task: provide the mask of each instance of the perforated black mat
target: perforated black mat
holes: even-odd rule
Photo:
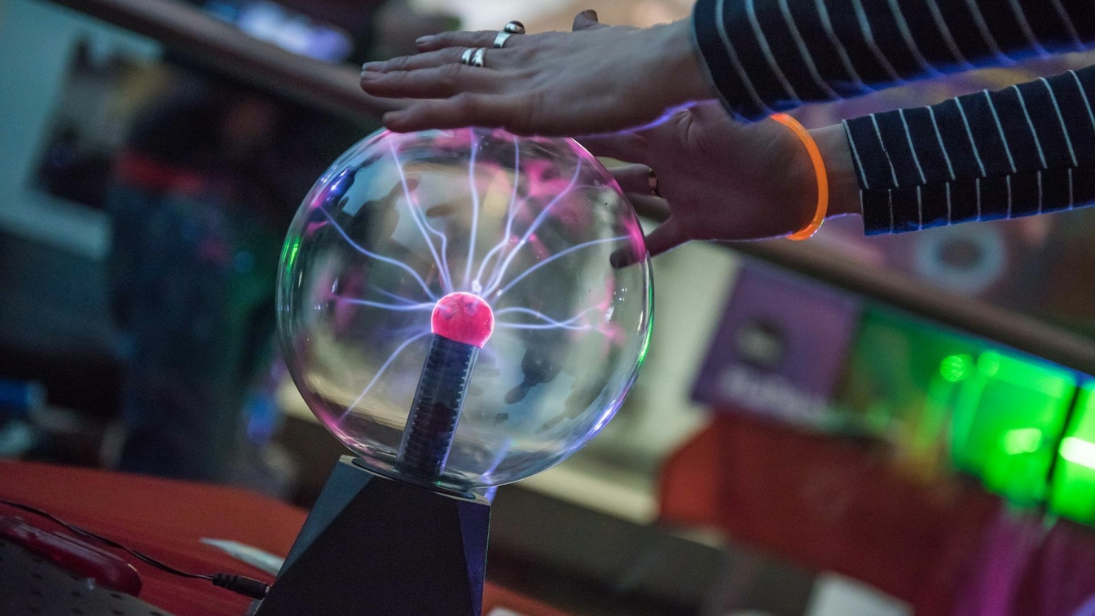
[[[0,539],[0,616],[172,616],[171,614],[128,595],[95,585],[91,582],[58,567],[51,562],[19,546]]]

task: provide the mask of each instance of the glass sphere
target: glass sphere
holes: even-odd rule
[[[445,381],[460,389],[454,430],[437,474],[424,480],[432,486],[460,490],[511,483],[553,466],[580,448],[605,426],[624,400],[645,354],[650,335],[653,292],[651,271],[639,220],[613,178],[599,162],[572,139],[518,138],[500,130],[465,129],[404,134],[378,131],[346,151],[314,185],[294,219],[284,247],[278,284],[278,329],[287,365],[302,396],[319,420],[371,470],[421,483],[423,477],[409,477],[400,461],[412,406],[419,404],[425,384],[439,382],[427,357],[441,337],[468,351],[470,374]]]

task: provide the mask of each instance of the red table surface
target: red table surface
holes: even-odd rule
[[[195,572],[228,572],[272,582],[272,577],[198,541],[203,537],[238,541],[280,555],[286,555],[307,515],[304,510],[240,489],[85,469],[0,460],[0,498],[38,507],[64,520],[113,539],[178,568]],[[134,561],[143,579],[142,600],[181,616],[241,616],[246,610],[250,600],[212,586],[209,582],[179,578]],[[504,608],[524,616],[560,616],[564,614],[488,582],[484,598],[484,615],[496,608]],[[54,528],[53,524],[43,519],[27,520],[43,528]],[[33,517],[0,505],[0,513]]]

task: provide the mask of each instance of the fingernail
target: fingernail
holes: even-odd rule
[[[631,253],[631,249],[624,248],[614,251],[610,256],[610,264],[613,269],[621,269],[629,266],[636,262]]]
[[[589,8],[586,12],[589,17],[595,21],[599,21],[598,13],[594,10]]]
[[[374,61],[372,62],[368,62],[362,65],[362,72],[371,71],[379,71],[386,64],[382,61]]]
[[[416,39],[416,45],[420,46],[425,44],[434,38],[431,34],[426,36],[423,36]]]
[[[396,128],[398,124],[400,116],[400,112],[388,112],[383,115],[381,120],[383,125],[390,130],[394,130],[397,132]]]
[[[379,79],[385,74],[373,71],[362,71],[361,75],[361,79],[366,81]]]

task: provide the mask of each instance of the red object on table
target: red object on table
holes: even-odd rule
[[[94,579],[97,584],[135,596],[139,596],[141,589],[141,578],[136,569],[125,560],[105,550],[75,538],[64,532],[43,530],[26,522],[21,517],[0,515],[0,537],[46,557],[63,569],[85,578]]]
[[[235,540],[275,554],[287,554],[307,515],[305,511],[245,490],[93,470],[29,463],[0,461],[0,498],[36,507],[184,570],[205,573],[224,572],[244,575],[269,582],[273,577],[236,560],[217,549],[199,542],[202,537]],[[135,563],[144,581],[140,599],[180,616],[242,616],[250,603],[248,599],[213,586],[206,581],[179,578],[140,563]],[[564,616],[562,613],[487,582],[484,599],[484,615],[500,607],[524,616]],[[19,514],[16,510],[0,505],[0,514]],[[42,528],[52,528],[51,521],[34,522]]]

